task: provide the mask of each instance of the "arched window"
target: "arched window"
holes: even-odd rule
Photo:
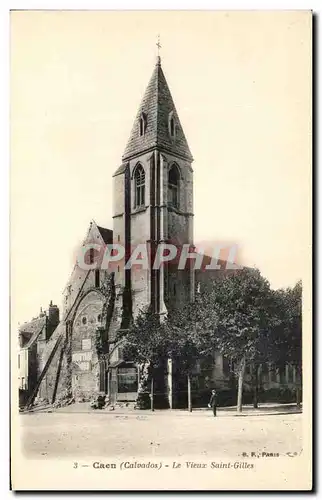
[[[179,204],[179,180],[180,176],[179,171],[176,165],[174,165],[170,168],[168,176],[168,203],[173,206],[177,208],[178,208]]]
[[[135,207],[139,207],[145,205],[145,172],[141,164],[139,164],[136,168],[134,177],[135,189]]]

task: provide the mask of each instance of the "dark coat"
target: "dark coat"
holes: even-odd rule
[[[217,394],[212,394],[209,402],[210,406],[217,406]]]

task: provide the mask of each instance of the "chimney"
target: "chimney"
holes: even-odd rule
[[[59,310],[58,306],[53,304],[51,300],[49,305],[48,314],[48,327],[47,338],[48,340],[58,325],[60,321],[59,314]]]

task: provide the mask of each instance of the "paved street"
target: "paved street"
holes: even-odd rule
[[[19,416],[21,422],[23,439],[22,445],[29,458],[44,458],[98,456],[114,456],[115,458],[143,456],[167,456],[179,457],[188,454],[198,456],[227,458],[239,456],[243,453],[260,452],[278,453],[282,455],[301,451],[301,436],[302,414],[293,414],[255,413],[247,412],[241,417],[227,411],[220,411],[215,419],[209,411],[196,411],[189,413],[184,411],[126,412],[106,412],[98,411],[78,413],[72,409],[68,412],[36,413],[23,414]]]

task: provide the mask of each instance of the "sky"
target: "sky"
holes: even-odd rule
[[[274,288],[292,286],[306,275],[310,265],[311,241],[311,14],[305,11],[197,12],[173,11],[125,12],[109,11],[11,11],[11,108],[10,112],[11,142],[11,306],[13,323],[18,324],[37,316],[41,306],[46,309],[51,300],[61,306],[63,290],[74,265],[75,253],[93,219],[101,226],[112,228],[112,175],[119,165],[139,104],[155,65],[157,35],[160,34],[162,66],[194,159],[194,242],[230,242],[238,245],[244,264],[258,267]]]

